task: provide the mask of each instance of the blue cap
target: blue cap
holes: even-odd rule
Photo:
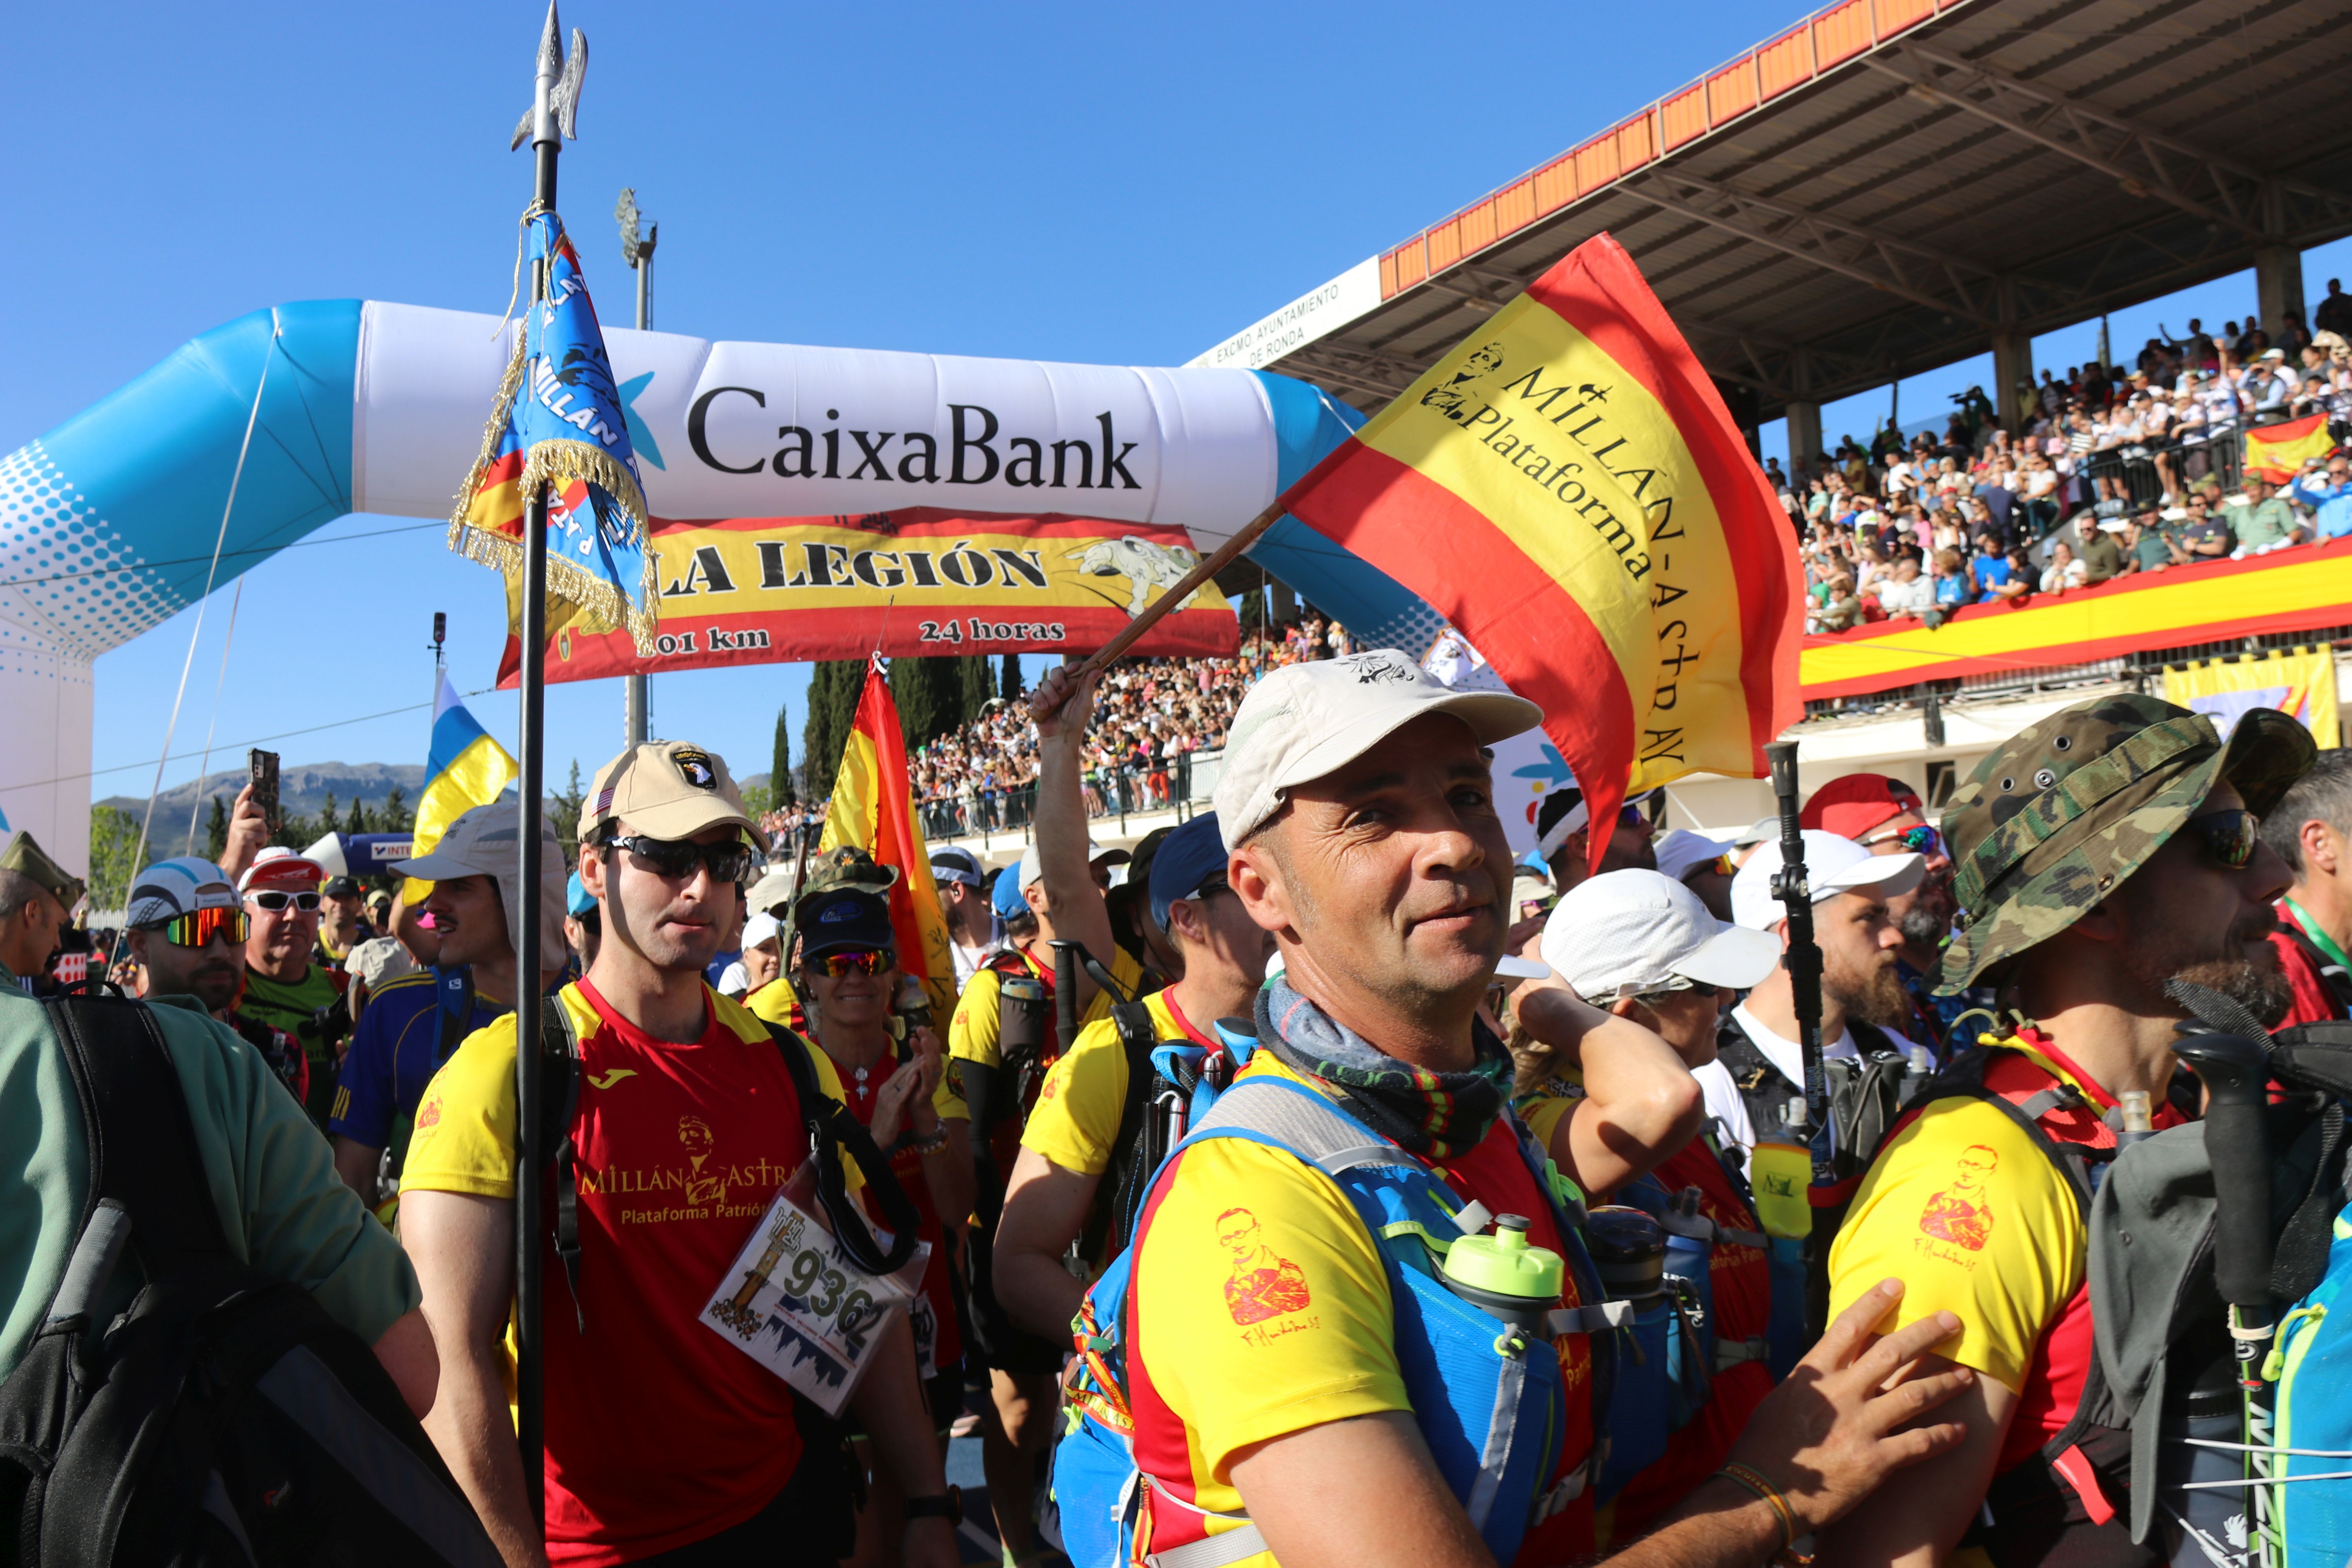
[[[856,884],[842,883],[805,896],[798,907],[795,924],[803,960],[846,950],[896,951],[887,897]]]
[[[571,873],[567,886],[566,901],[567,913],[573,919],[583,919],[597,910],[597,902],[586,890],[578,871]]]
[[[1170,906],[1176,900],[1194,898],[1203,883],[1223,876],[1228,859],[1214,811],[1193,817],[1174,829],[1160,844],[1150,865],[1148,895],[1152,920],[1163,931],[1167,930]]]
[[[1009,920],[1029,913],[1029,908],[1023,895],[1019,866],[1004,867],[996,877],[992,891],[992,905],[999,919]]]

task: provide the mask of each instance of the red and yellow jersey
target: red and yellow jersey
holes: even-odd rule
[[[1050,1068],[1020,1139],[1020,1144],[1066,1171],[1097,1176],[1107,1170],[1116,1151],[1117,1137],[1129,1085],[1127,1053],[1114,1019],[1107,1016],[1082,1028],[1073,1047],[1057,1058]],[[1161,990],[1145,998],[1156,1040],[1185,1040],[1214,1049],[1219,1042],[1195,1030],[1175,1002],[1171,990]]]

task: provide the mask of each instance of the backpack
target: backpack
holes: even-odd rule
[[[265,1278],[233,1256],[222,1233],[177,1076],[160,1028],[143,1003],[70,994],[46,1005],[74,1083],[89,1152],[89,1190],[70,1262],[26,1357],[0,1387],[0,1559],[29,1568],[206,1568],[261,1564],[440,1564],[499,1568],[500,1558],[387,1373],[366,1344],[334,1321],[299,1286]],[[90,1318],[127,1247],[146,1279],[128,1310],[109,1325]]]
[[[1480,1205],[1464,1205],[1418,1161],[1313,1090],[1278,1079],[1244,1079],[1218,1097],[1170,1156],[1213,1138],[1240,1138],[1279,1150],[1330,1176],[1353,1205],[1380,1249],[1396,1307],[1397,1352],[1417,1422],[1435,1464],[1497,1561],[1509,1562],[1528,1528],[1573,1503],[1597,1478],[1617,1366],[1612,1331],[1631,1321],[1626,1303],[1603,1301],[1598,1276],[1581,1241],[1583,1204],[1520,1129],[1521,1152],[1551,1205],[1582,1306],[1553,1312],[1550,1331],[1592,1335],[1593,1459],[1549,1487],[1561,1439],[1550,1415],[1564,1394],[1558,1358],[1456,1295],[1439,1280],[1432,1256],[1456,1236],[1481,1230],[1492,1218]],[[1133,1247],[1117,1256],[1089,1290],[1073,1329],[1078,1355],[1065,1378],[1065,1424],[1051,1461],[1065,1549],[1075,1563],[1107,1566],[1133,1561],[1141,1516],[1153,1496],[1189,1510],[1137,1469],[1126,1359],[1134,1329],[1129,1291]],[[1211,1568],[1265,1547],[1245,1521],[1238,1530],[1151,1553],[1153,1568]]]

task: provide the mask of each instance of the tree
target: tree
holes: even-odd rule
[[[566,786],[549,799],[544,808],[549,821],[553,825],[567,865],[576,865],[578,851],[577,831],[586,795],[579,764],[575,757],[571,763]]]
[[[1024,693],[1024,681],[1018,656],[1011,651],[1002,655],[1002,671],[997,694],[1009,703],[1019,700]]]
[[[227,828],[227,815],[224,798],[216,794],[212,798],[210,814],[207,826],[206,858],[216,862],[225,851]]]
[[[368,831],[368,815],[362,800],[355,796],[352,802],[344,831],[352,835],[359,835]]]
[[[413,825],[413,815],[406,803],[404,790],[395,784],[390,790],[380,817],[383,832],[404,832]]]
[[[788,704],[780,704],[774,728],[772,753],[772,766],[769,790],[772,808],[788,807],[796,803],[793,780]]]
[[[329,790],[325,795],[324,802],[319,818],[321,834],[336,831],[338,826],[338,816],[337,802],[332,791]]]
[[[114,911],[125,909],[131,879],[138,868],[135,861],[139,851],[140,822],[127,812],[103,805],[93,805],[90,816],[89,873],[88,883],[89,906],[95,910]]]
[[[964,657],[957,661],[960,682],[960,722],[968,723],[980,717],[989,702],[998,696],[991,658],[984,655]]]
[[[813,668],[803,734],[803,775],[805,797],[813,803],[828,800],[854,721],[856,704],[863,687],[866,662],[862,659],[817,662]]]

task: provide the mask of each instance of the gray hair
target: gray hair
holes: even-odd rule
[[[2321,752],[2310,770],[2294,783],[2262,823],[2261,837],[2300,878],[2305,870],[2301,837],[2303,824],[2313,820],[2323,821],[2348,840],[2352,840],[2352,752],[2336,750]]]
[[[0,920],[11,919],[40,897],[52,896],[45,886],[26,874],[13,869],[0,868]]]

